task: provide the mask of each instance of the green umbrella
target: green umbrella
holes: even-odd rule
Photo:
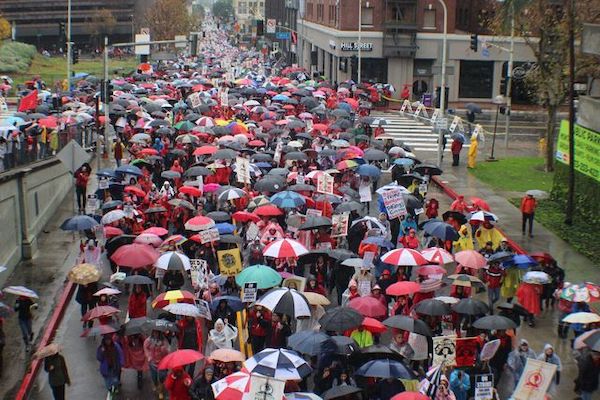
[[[236,283],[241,287],[243,287],[245,283],[252,282],[256,282],[258,286],[258,289],[266,289],[271,288],[280,284],[282,280],[282,278],[276,270],[268,266],[262,265],[255,265],[244,268],[236,277]]]
[[[195,126],[192,122],[185,120],[178,122],[174,127],[179,130],[184,131],[191,131],[196,125]]]

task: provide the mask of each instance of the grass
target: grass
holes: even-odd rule
[[[544,162],[542,158],[536,157],[517,157],[503,159],[496,162],[482,162],[478,163],[475,169],[469,169],[470,173],[481,181],[500,191],[524,192],[531,189],[543,190],[547,192],[551,192],[553,181],[553,173],[548,173],[544,172],[543,167]]]
[[[9,74],[14,81],[14,87],[27,81],[32,79],[33,76],[38,75],[45,81],[48,87],[53,87],[55,81],[65,79],[66,75],[66,58],[62,57],[45,57],[39,54],[36,54],[29,69],[26,73],[18,74]],[[103,75],[103,59],[99,57],[95,59],[80,59],[79,63],[73,66],[74,73],[83,72],[100,77]],[[111,59],[109,63],[109,75],[111,75],[116,71],[128,72],[134,70],[138,63],[134,57],[120,59]]]

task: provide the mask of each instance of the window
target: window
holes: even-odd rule
[[[362,12],[362,16],[361,25],[364,26],[373,26],[373,7],[362,7],[361,14]]]
[[[322,21],[324,18],[324,4],[317,4],[317,19],[318,21]]]
[[[459,98],[485,98],[489,99],[492,97],[493,89],[493,81],[494,61],[472,61],[460,60]]]
[[[435,29],[436,27],[436,10],[434,9],[426,9],[424,10],[423,19],[423,28],[426,29]]]
[[[247,3],[244,1],[238,3],[238,13],[241,14],[246,14],[247,12]]]
[[[307,3],[306,6],[306,16],[309,18],[313,18],[314,16],[313,7],[313,3]]]

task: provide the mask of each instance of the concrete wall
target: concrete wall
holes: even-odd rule
[[[0,276],[0,283],[10,274],[19,261],[32,258],[37,249],[37,239],[47,222],[52,218],[73,184],[73,178],[60,161],[53,159],[36,163],[1,174],[0,175],[0,264],[5,266],[10,270]]]

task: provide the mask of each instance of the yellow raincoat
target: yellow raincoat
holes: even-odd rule
[[[501,296],[507,298],[514,297],[519,286],[523,275],[523,271],[518,268],[506,268],[506,274],[502,282],[500,293],[501,293]]]
[[[481,225],[475,233],[475,238],[480,249],[485,247],[485,246],[488,241],[492,241],[492,248],[495,249],[499,247],[503,237],[498,230],[494,227],[489,229]]]
[[[453,242],[453,250],[455,253],[460,251],[467,250],[473,250],[474,248],[471,227],[467,224],[462,225],[458,232],[459,234],[459,239]]]
[[[468,158],[467,167],[470,168],[475,168],[477,155],[478,145],[477,135],[473,135],[471,138],[470,142],[470,146],[468,152]]]

